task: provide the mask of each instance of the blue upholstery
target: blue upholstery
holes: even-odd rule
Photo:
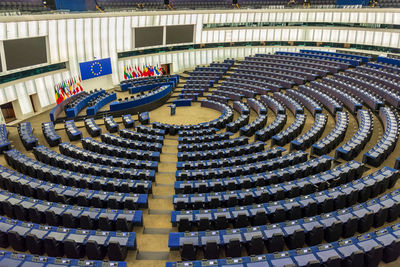
[[[347,108],[351,113],[356,114],[357,110],[362,108],[362,104],[355,98],[351,95],[347,93],[339,88],[338,87],[329,85],[329,80],[323,78],[322,82],[317,81],[313,81],[310,83],[310,87],[316,90],[320,91],[324,93],[332,96],[341,101]]]
[[[153,91],[151,93],[145,94],[137,98],[124,101],[115,101],[110,104],[110,111],[118,111],[122,110],[136,107],[153,102],[167,95],[172,91],[172,87],[169,85],[164,85],[166,86],[161,86],[160,88]]]
[[[243,175],[253,175],[257,173],[261,174],[268,170],[274,170],[275,176],[283,178],[288,176],[288,173],[294,172],[299,177],[302,175],[307,175],[311,172],[315,172],[317,169],[321,171],[322,170],[329,167],[332,160],[329,156],[323,156],[298,165],[276,170],[280,166],[285,165],[286,160],[293,160],[294,163],[302,162],[304,157],[303,153],[299,152],[297,153],[289,154],[281,159],[276,159],[274,163],[272,160],[267,160],[259,162],[243,164],[239,164],[232,167],[224,167],[209,169],[185,170],[177,170],[175,175],[177,180],[203,180],[207,177],[223,178],[240,176]],[[265,174],[266,176],[273,174],[270,172]],[[298,170],[293,170],[298,167]]]
[[[345,58],[341,58],[334,56],[326,54],[327,55],[323,54],[319,55],[314,53],[315,52],[309,53],[287,52],[285,52],[277,51],[276,54],[281,55],[285,55],[298,57],[309,58],[315,58],[327,61],[333,61],[342,63],[340,65],[344,68],[350,66],[358,66],[359,62],[359,60],[349,59]]]
[[[188,98],[186,99],[178,99],[172,101],[174,102],[171,102],[177,106],[175,107],[186,106],[191,106],[192,99]]]
[[[363,156],[363,162],[371,165],[376,167],[383,163],[383,162],[389,155],[394,150],[398,140],[399,130],[398,119],[395,113],[390,109],[392,108],[382,107],[379,112],[379,116],[384,126],[384,133],[376,145],[366,152]]]
[[[113,198],[120,202],[121,207],[113,207],[116,208],[122,208],[125,201],[130,201],[141,207],[147,207],[147,194],[139,194],[121,193],[94,191],[93,190],[88,192],[86,189],[81,189],[73,188],[62,186],[57,192],[58,195],[62,195],[64,194],[70,198],[72,203],[72,199],[77,198],[80,196],[84,196],[90,203],[90,199],[97,197],[98,198],[102,199],[106,207],[112,197]],[[21,165],[17,169],[22,172],[24,169],[28,169],[27,165],[35,169],[35,166],[38,173],[40,171],[40,164],[34,160],[14,150],[10,150],[6,155],[7,161],[14,166],[19,163]],[[50,185],[49,185],[43,187],[52,188],[54,187]],[[25,171],[26,174],[30,174],[31,172]],[[42,167],[46,167],[44,164]],[[69,195],[73,192],[73,195]],[[36,181],[32,181],[34,182],[39,183]],[[21,157],[17,159],[16,157]]]
[[[21,253],[12,252],[3,250],[0,250],[0,265],[7,266],[31,266],[42,267],[55,265],[60,266],[78,266],[78,264],[83,264],[84,266],[103,267],[104,265],[104,261],[98,260],[84,260],[78,259],[64,258],[44,256],[39,256]],[[121,267],[125,267],[127,266],[126,262],[119,261],[121,262],[111,261],[113,262],[109,262],[110,266]]]
[[[147,160],[160,161],[160,152],[156,151],[139,150],[135,148],[123,147],[116,145],[106,143],[90,138],[82,138],[82,144],[83,148],[95,152],[112,156],[125,157],[125,158],[134,159]],[[152,179],[154,179],[154,173],[151,173]],[[143,145],[146,143],[138,142],[138,144],[142,143]],[[135,141],[132,141],[132,144],[135,144]],[[108,139],[104,139],[105,141]]]
[[[329,111],[332,115],[335,115],[337,111],[342,111],[343,108],[341,104],[333,98],[326,94],[310,87],[304,85],[300,85],[298,88],[299,91],[316,99],[324,105]]]
[[[73,141],[78,140],[82,138],[82,133],[76,126],[73,120],[68,120],[66,121],[65,122],[65,128],[68,136],[71,141]]]
[[[327,123],[328,118],[327,115],[319,113],[320,114],[316,114],[314,123],[310,129],[308,131],[291,142],[291,150],[304,150],[309,147],[319,139],[324,131]]]
[[[316,101],[309,97],[296,90],[288,89],[290,90],[286,90],[286,95],[287,95],[297,100],[301,103],[309,110],[311,114],[315,117],[317,113],[321,113],[322,112],[322,108]]]
[[[364,63],[366,63],[372,59],[370,56],[365,56],[350,54],[346,54],[342,53],[325,51],[315,50],[309,50],[301,49],[300,52],[314,55],[324,55],[331,56],[341,59],[339,58],[346,59],[350,59],[363,62]]]
[[[35,137],[33,133],[33,129],[31,126],[30,122],[24,122],[18,124],[17,128],[19,136],[26,150],[32,150],[33,148],[34,147],[38,145],[38,141],[36,137]]]
[[[11,143],[9,141],[7,135],[8,137],[6,126],[5,124],[0,124],[0,153],[4,153],[3,152],[8,150],[11,149]]]
[[[239,214],[244,213],[251,220],[260,211],[265,212],[271,222],[279,222],[290,219],[291,214],[295,215],[297,213],[290,213],[294,209],[300,209],[301,213],[310,216],[320,213],[328,212],[348,206],[356,204],[356,202],[364,202],[371,197],[377,196],[379,192],[383,192],[394,185],[398,179],[399,174],[397,170],[387,167],[382,168],[382,169],[355,181],[326,190],[294,198],[251,205],[222,208],[218,209],[171,211],[171,221],[174,226],[183,219],[188,219],[194,227],[199,222],[201,217],[205,217],[212,221],[216,220],[218,216],[225,216],[229,224],[230,222],[234,223]],[[334,202],[340,195],[342,201]]]
[[[116,93],[111,93],[113,94],[106,95],[106,96],[101,98],[95,105],[91,106],[86,109],[86,113],[88,116],[92,116],[96,114],[101,108],[112,101],[116,100]]]
[[[370,139],[373,131],[373,123],[370,111],[362,109],[357,111],[357,119],[359,126],[358,130],[353,136],[353,137],[340,147],[336,149],[335,158],[342,158],[346,160],[350,160],[357,156],[360,152],[365,146]]]
[[[335,126],[329,134],[325,137],[321,139],[313,144],[311,150],[311,154],[321,155],[329,153],[332,149],[333,149],[341,142],[342,142],[345,136],[348,126],[348,121],[349,121],[347,112],[337,112],[336,115],[336,122]]]
[[[46,140],[51,147],[56,146],[61,142],[61,138],[57,133],[54,127],[54,126],[53,122],[44,122],[46,123],[42,123],[42,128],[43,134]]]
[[[87,96],[82,99],[72,107],[68,108],[65,112],[67,117],[70,118],[76,117],[81,110],[85,107],[86,107],[88,103],[92,100],[105,93],[105,90],[100,90],[96,91],[87,95]]]
[[[121,81],[120,86],[122,91],[132,90],[129,88],[135,88],[137,87],[139,89],[133,89],[134,92],[130,92],[132,93],[136,93],[144,91],[155,88],[155,87],[160,86],[164,83],[172,82],[172,87],[176,87],[175,86],[179,81],[179,75],[172,75],[170,76],[166,75],[162,75],[164,76],[159,76],[143,77],[137,78]],[[149,89],[145,89],[147,85],[149,85]]]

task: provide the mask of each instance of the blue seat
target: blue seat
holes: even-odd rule
[[[89,136],[95,137],[99,136],[101,134],[102,130],[97,124],[94,119],[95,118],[86,118],[84,122],[85,122],[85,127],[88,132],[91,135]]]
[[[282,239],[291,250],[280,252],[271,253],[283,249],[283,245],[275,251],[272,246],[269,254],[250,256],[232,259],[228,258],[219,260],[186,262],[181,264],[193,266],[202,266],[209,263],[220,266],[231,263],[235,263],[241,266],[254,266],[248,263],[281,265],[292,264],[300,265],[315,264],[353,264],[362,265],[367,261],[375,266],[381,261],[390,262],[398,259],[399,253],[395,251],[399,246],[399,225],[395,224],[376,231],[343,240],[337,241],[344,232],[339,233],[332,241],[328,235],[321,233],[316,229],[324,229],[325,233],[329,232],[333,234],[337,224],[345,226],[348,221],[344,218],[357,217],[359,226],[363,224],[362,218],[368,217],[368,211],[378,215],[378,210],[384,210],[386,202],[390,199],[397,201],[399,191],[395,190],[396,194],[388,194],[371,202],[365,203],[336,212],[329,213],[305,219],[277,224],[269,224],[264,226],[215,231],[176,233],[170,233],[169,240],[169,247],[173,250],[179,249],[183,242],[197,246],[204,246],[209,241],[213,241],[222,247],[233,238],[241,240],[244,245],[250,245],[254,236],[260,236],[268,246],[269,242],[274,240],[274,244],[277,244],[277,236],[286,237]],[[312,242],[306,244],[311,247],[302,248],[305,240],[312,241],[308,238],[300,239],[301,232],[308,236],[317,236],[321,242],[325,238],[329,243],[321,245],[313,246]],[[167,263],[167,266],[181,266],[177,263]],[[296,240],[297,244],[290,244],[291,240]],[[335,220],[334,224],[327,222]],[[352,229],[354,234],[357,229]],[[298,239],[292,239],[295,235]]]
[[[47,123],[42,123],[42,131],[45,138],[49,145],[53,147],[59,145],[61,142],[61,138],[57,133],[54,126],[53,122],[45,122]]]
[[[0,252],[1,259],[0,260],[0,265],[7,266],[35,266],[42,267],[55,265],[58,266],[77,266],[82,263],[85,266],[89,266],[100,267],[104,265],[104,261],[98,260],[87,260],[66,258],[62,258],[46,256],[40,256],[8,251],[2,250]],[[108,263],[110,266],[123,267],[127,266],[126,262],[121,262],[114,261]]]
[[[21,140],[26,150],[32,150],[34,147],[38,145],[38,141],[36,137],[35,137],[33,133],[33,129],[31,126],[30,122],[22,122],[24,123],[19,123],[17,126],[18,133]]]
[[[304,150],[311,146],[314,143],[320,138],[325,129],[326,123],[327,125],[328,116],[323,114],[319,113],[317,114],[316,114],[314,123],[310,129],[305,133],[294,140],[290,143],[291,150]]]
[[[11,149],[11,144],[8,139],[8,136],[6,126],[5,124],[0,124],[0,153],[4,153],[3,152],[8,150]]]
[[[357,113],[357,119],[359,126],[357,131],[350,140],[348,140],[345,144],[340,147],[336,149],[335,158],[342,158],[346,160],[350,160],[357,156],[364,147],[371,137],[373,128],[373,123],[371,115],[368,110],[360,109]]]
[[[86,107],[89,103],[91,101],[105,94],[105,90],[100,89],[100,90],[95,89],[94,91],[90,91],[90,94],[85,91],[84,91],[75,99],[71,102],[68,103],[65,107],[65,112],[67,116],[67,118],[73,118],[77,116],[82,109]]]
[[[76,126],[73,120],[69,120],[65,121],[65,127],[68,138],[69,136],[70,141],[73,141],[78,140],[82,138],[82,133]]]
[[[383,163],[383,162],[393,151],[396,145],[398,138],[399,131],[399,127],[395,113],[389,108],[383,107],[380,110],[379,115],[384,125],[384,133],[382,137],[375,146],[363,155],[363,162],[371,165],[376,167]]]
[[[113,117],[114,116],[108,116],[104,118],[104,122],[107,130],[111,133],[117,132],[119,130],[119,126],[115,121]]]
[[[339,209],[350,205],[354,205],[357,201],[364,202],[386,188],[391,188],[397,180],[399,175],[397,170],[387,167],[384,168],[362,178],[349,183],[337,186],[327,190],[307,195],[297,197],[289,199],[272,202],[256,204],[247,206],[240,206],[228,208],[224,208],[203,210],[193,210],[173,211],[171,215],[171,221],[173,225],[179,224],[180,218],[187,218],[194,226],[198,222],[201,216],[206,216],[210,220],[215,220],[220,215],[225,216],[229,222],[233,223],[239,213],[245,212],[250,219],[254,217],[257,212],[261,210],[267,214],[268,218],[271,222],[279,222],[286,219],[297,205],[300,206],[301,212],[307,216],[311,216],[320,213],[333,211],[334,208]],[[338,196],[344,194],[345,196],[345,202],[334,201]],[[182,196],[183,203],[189,203],[189,198]],[[199,196],[205,198],[206,194],[203,194]],[[218,193],[214,196],[218,199]]]
[[[343,141],[346,132],[348,127],[348,121],[349,121],[347,112],[337,112],[336,115],[336,122],[335,126],[331,132],[325,137],[314,143],[311,148],[311,152],[312,154],[321,155],[329,153],[330,151],[336,147],[339,143]]]
[[[122,116],[122,120],[125,128],[134,128],[135,121],[132,118],[130,114],[125,114]]]
[[[156,161],[160,161],[160,152],[154,151],[140,150],[136,148],[128,148],[120,146],[102,142],[96,140],[91,138],[82,138],[82,145],[84,149],[92,151],[97,153],[104,154],[117,157],[132,159],[147,160]],[[154,143],[154,147],[157,147],[157,143]],[[133,145],[136,141],[132,141]],[[136,143],[141,144],[141,142]]]

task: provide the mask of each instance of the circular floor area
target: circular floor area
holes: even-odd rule
[[[209,108],[202,108],[201,103],[197,102],[192,102],[192,106],[186,107],[176,107],[176,114],[172,116],[170,114],[170,107],[166,104],[157,109],[150,112],[150,120],[153,122],[157,121],[161,123],[174,124],[185,125],[196,124],[211,121],[218,118],[221,114],[220,112]]]

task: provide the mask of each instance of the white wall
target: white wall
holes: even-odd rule
[[[248,47],[191,50],[134,57],[128,59],[118,60],[116,53],[135,50],[132,40],[132,28],[137,27],[150,26],[188,24],[195,24],[195,44],[208,43],[251,41],[313,41],[347,43],[355,43],[379,46],[400,47],[399,30],[368,29],[364,28],[302,27],[284,28],[272,27],[237,29],[224,28],[220,29],[203,30],[202,25],[206,23],[255,22],[290,22],[294,21],[317,22],[344,22],[400,24],[400,10],[373,9],[291,10],[236,10],[212,11],[175,11],[128,13],[101,13],[26,16],[6,17],[0,18],[0,40],[4,40],[24,37],[47,36],[49,44],[49,64],[67,62],[68,70],[21,80],[0,86],[0,104],[17,100],[23,117],[34,112],[28,95],[37,93],[42,108],[55,104],[54,85],[62,80],[79,74],[79,62],[89,61],[95,59],[111,57],[113,74],[105,79],[107,86],[116,85],[123,77],[123,65],[161,64],[168,63],[173,63],[173,72],[180,72],[188,68],[192,68],[199,64],[207,64],[214,60],[241,57],[258,52],[272,52],[281,48],[273,47],[266,48]],[[104,80],[95,80],[86,82],[91,89],[101,85]]]
[[[95,78],[82,81],[82,87],[86,90],[84,91],[89,91],[95,89],[106,89],[113,88],[114,86],[112,79],[112,75],[107,75],[103,76]]]

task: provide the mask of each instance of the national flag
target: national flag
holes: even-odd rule
[[[126,68],[124,65],[124,78],[125,80],[129,79],[127,78],[128,76],[127,75]]]
[[[137,67],[139,73],[139,77],[143,77],[143,72],[140,68],[140,66]]]
[[[158,63],[157,66],[154,67],[155,76],[156,74],[157,76],[161,74],[159,73],[158,68]]]
[[[140,73],[136,64],[134,68],[135,69],[136,77],[140,77]]]
[[[58,87],[56,87],[60,100],[61,103],[65,98],[62,93],[58,90]]]
[[[56,87],[59,93],[63,98],[64,100],[66,98],[64,93],[62,89],[61,88],[60,84],[57,84]]]
[[[73,93],[70,82],[68,79],[68,87],[70,94],[71,97],[73,94]]]
[[[61,103],[59,94],[57,90],[56,91],[56,87],[54,87],[55,96],[56,100],[56,103],[59,104]]]
[[[137,74],[134,67],[132,67],[131,70],[132,70],[132,74],[133,78],[137,78]]]
[[[126,68],[126,72],[128,79],[131,79],[129,72],[129,64]]]
[[[135,76],[136,78],[138,76],[137,69],[135,65],[133,68],[132,66],[133,73]]]
[[[83,86],[82,88],[81,83],[78,83],[78,85],[80,89],[81,93],[83,90]]]
[[[130,65],[129,66],[129,72],[128,72],[131,80],[132,79],[133,79],[132,69]]]

